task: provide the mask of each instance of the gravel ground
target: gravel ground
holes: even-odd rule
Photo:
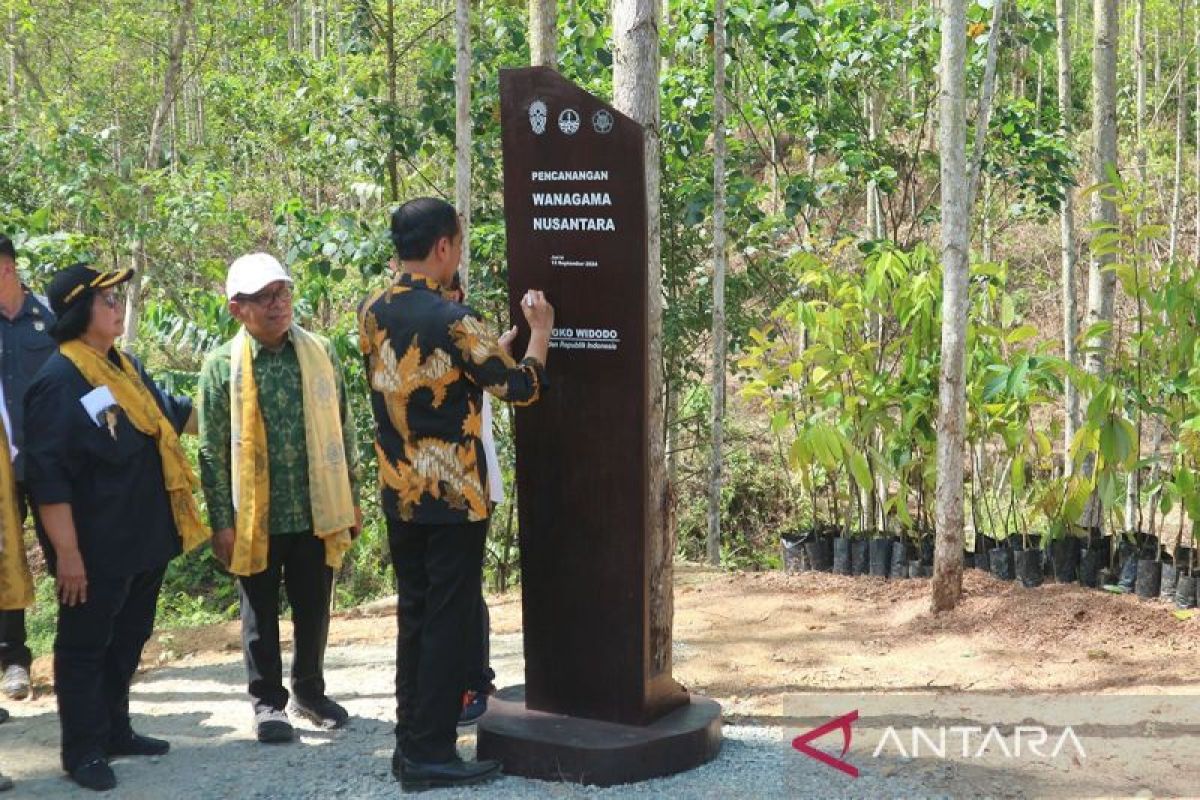
[[[298,726],[301,741],[293,745],[263,746],[253,740],[250,730],[251,711],[244,694],[244,669],[236,653],[220,661],[185,659],[141,676],[134,686],[133,709],[138,730],[172,741],[172,754],[158,759],[120,759],[113,765],[121,785],[111,796],[134,800],[236,798],[272,799],[394,797],[400,792],[389,771],[394,649],[386,645],[333,646],[326,656],[329,693],[348,707],[354,718],[347,729],[329,732]],[[572,797],[721,798],[748,795],[758,798],[930,796],[918,777],[897,776],[885,761],[853,780],[795,752],[789,744],[798,731],[781,727],[732,725],[724,728],[724,744],[717,760],[690,772],[634,785],[601,789],[505,777],[479,788],[426,793],[433,797],[485,796],[497,798]],[[0,728],[0,767],[18,782],[5,798],[71,798],[96,796],[79,789],[62,775],[57,762],[58,729],[52,697],[8,706],[14,718]],[[520,634],[493,636],[493,660],[500,686],[521,682]],[[466,757],[474,753],[473,729],[460,736],[460,750]]]

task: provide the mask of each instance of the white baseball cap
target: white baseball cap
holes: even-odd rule
[[[293,281],[279,261],[272,255],[260,252],[241,256],[232,262],[228,271],[226,283],[226,296],[231,299],[238,295],[254,295],[272,282],[283,281],[291,285]]]

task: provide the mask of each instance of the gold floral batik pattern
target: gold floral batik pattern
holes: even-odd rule
[[[392,518],[429,524],[445,524],[480,521],[488,517],[485,464],[482,454],[482,392],[486,390],[500,399],[524,405],[537,401],[545,385],[544,367],[533,358],[516,363],[473,311],[442,296],[436,283],[419,276],[401,272],[393,286],[370,297],[360,310],[360,346],[366,359],[377,431],[376,444],[384,509]]]

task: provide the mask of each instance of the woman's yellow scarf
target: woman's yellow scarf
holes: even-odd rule
[[[357,523],[345,451],[334,368],[322,343],[314,336],[294,324],[289,333],[300,366],[310,500],[314,534],[325,542],[326,565],[337,570],[351,544],[349,529]],[[269,545],[269,463],[266,433],[252,367],[251,337],[243,329],[234,338],[231,350],[231,446],[232,482],[236,515],[236,537],[229,571],[241,577],[256,574],[267,568]]]
[[[60,352],[76,366],[92,386],[108,386],[118,404],[136,429],[155,440],[161,460],[164,482],[169,498],[175,524],[186,553],[211,537],[209,531],[202,521],[193,494],[199,484],[174,428],[128,358],[118,350],[119,367],[98,351],[77,339],[59,345]]]
[[[0,610],[21,610],[33,604],[34,588],[25,552],[23,537],[23,527],[18,508],[18,496],[7,433],[0,423],[0,529]]]

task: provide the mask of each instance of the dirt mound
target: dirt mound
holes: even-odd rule
[[[1026,589],[1013,582],[1002,581],[974,570],[965,572],[964,601],[954,611],[938,615],[925,615],[913,621],[912,630],[919,633],[977,633],[993,638],[995,644],[1024,648],[1037,648],[1069,646],[1079,648],[1119,646],[1149,642],[1181,652],[1200,653],[1200,629],[1195,620],[1180,620],[1171,613],[1172,607],[1164,603],[1141,600],[1132,595],[1118,595],[1070,584],[1050,584],[1034,589]]]
[[[974,569],[964,570],[963,601],[955,611],[934,615],[911,604],[927,602],[930,590],[929,579],[887,580],[865,576],[845,576],[828,573],[736,573],[717,581],[723,587],[740,587],[752,594],[780,592],[796,597],[843,595],[851,602],[873,605],[883,613],[886,607],[899,606],[887,619],[892,629],[924,637],[948,633],[986,636],[997,646],[1041,648],[1066,645],[1079,648],[1125,645],[1145,641],[1186,653],[1200,652],[1200,627],[1195,620],[1176,619],[1169,604],[1141,600],[1132,595],[1119,595],[1071,584],[1046,584],[1033,590]]]
[[[972,569],[964,572],[964,599],[956,610],[935,616],[929,612],[929,579],[889,580],[818,573],[722,573],[689,565],[677,565],[676,621],[678,675],[696,689],[753,695],[784,686],[795,692],[854,689],[862,692],[952,690],[1050,692],[1160,690],[1153,687],[1179,687],[1200,683],[1200,618],[1178,620],[1168,605],[1071,585],[1048,584],[1032,590]],[[703,648],[705,659],[690,658],[689,641]]]

